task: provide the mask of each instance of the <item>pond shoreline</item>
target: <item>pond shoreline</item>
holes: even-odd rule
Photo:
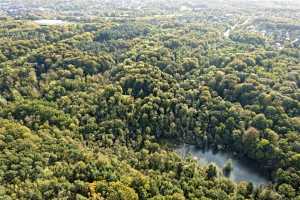
[[[165,145],[165,146],[171,150],[173,150],[184,144],[197,146],[198,149],[204,151],[212,149],[215,153],[219,153],[218,152],[229,154],[236,159],[241,161],[243,162],[245,161],[250,162],[257,163],[257,161],[251,158],[250,158],[246,155],[242,155],[238,152],[237,152],[233,149],[227,147],[220,144],[221,145],[210,143],[205,143],[201,140],[197,138],[193,140],[189,139],[183,139],[181,138],[180,140],[172,138],[163,138],[162,141]],[[269,178],[271,181],[272,174],[271,170],[263,167],[259,165],[254,166],[268,176],[268,180]]]
[[[272,178],[272,174],[271,170],[269,170],[258,165],[257,161],[241,155],[236,152],[230,151],[230,149],[224,147],[219,145],[212,144],[200,145],[204,143],[194,140],[195,141],[182,140],[166,138],[160,140],[161,144],[171,151],[175,151],[180,157],[184,158],[188,155],[188,153],[183,157],[183,153],[178,151],[184,145],[189,146],[193,146],[194,150],[196,150],[196,154],[200,154],[201,155],[207,153],[211,156],[217,156],[219,155],[224,156],[229,159],[224,160],[224,163],[217,165],[221,172],[228,160],[233,161],[233,171],[237,171],[236,167],[240,167],[247,172],[242,172],[247,174],[247,173],[251,174],[249,179],[258,179],[257,183],[254,183],[255,186],[258,187],[262,185],[267,185],[273,182]],[[206,163],[200,162],[199,160],[204,157],[191,153],[190,156],[194,159],[198,161],[199,165],[205,166],[210,164]],[[239,179],[241,178],[233,178],[227,177],[235,182],[240,182]],[[253,182],[246,180],[240,180],[242,181]],[[184,143],[180,141],[185,141]],[[237,170],[240,171],[242,170]]]
[[[233,169],[228,178],[235,182],[245,181],[252,182],[255,186],[266,185],[272,182],[271,178],[270,173],[267,173],[257,165],[255,164],[256,162],[247,158],[241,158],[241,156],[235,155],[231,152],[220,150],[210,147],[202,148],[198,146],[193,144],[181,143],[175,142],[177,143],[173,143],[171,149],[175,150],[181,157],[185,158],[185,156],[192,155],[193,159],[197,160],[200,165],[204,165],[215,164],[221,171],[224,167],[228,161],[233,162]]]

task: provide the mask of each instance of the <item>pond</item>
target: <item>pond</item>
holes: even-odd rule
[[[262,172],[257,169],[254,164],[249,161],[245,160],[240,160],[235,157],[229,153],[221,152],[215,152],[211,149],[205,150],[197,148],[195,145],[191,145],[185,144],[187,145],[181,145],[176,148],[176,152],[178,152],[181,156],[185,156],[189,154],[202,165],[206,165],[212,163],[213,163],[221,169],[222,169],[227,162],[231,159],[233,168],[228,178],[235,182],[239,182],[243,181],[252,182],[255,187],[266,184],[270,182],[268,178],[264,176]]]
[[[43,19],[41,20],[35,20],[34,22],[40,25],[62,25],[67,24],[67,22],[62,20],[51,20]]]

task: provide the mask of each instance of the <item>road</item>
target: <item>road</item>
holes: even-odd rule
[[[242,23],[241,24],[239,23],[234,24],[231,28],[227,29],[224,33],[224,37],[227,38],[229,38],[231,32],[237,28],[238,27],[244,26],[245,25],[249,23],[250,19],[249,17],[248,19],[247,19]]]

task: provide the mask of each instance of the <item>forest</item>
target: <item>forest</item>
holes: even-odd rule
[[[219,0],[206,1],[196,0],[146,1],[52,0],[2,0],[0,7],[0,200],[88,200],[186,200],[300,200],[300,5],[296,2],[268,1],[264,4],[256,1]],[[190,154],[183,156],[174,149],[180,144],[194,145],[198,148],[230,153],[238,160],[245,159],[267,177],[268,183],[257,186],[248,181],[235,181],[226,176],[235,166],[229,163],[222,169],[213,163],[202,164]]]

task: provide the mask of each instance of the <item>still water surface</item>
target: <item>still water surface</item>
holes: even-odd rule
[[[263,175],[264,174],[255,167],[255,163],[252,163],[249,161],[240,160],[228,153],[222,152],[215,152],[211,149],[205,150],[197,148],[195,145],[191,145],[185,144],[187,145],[181,145],[176,148],[176,150],[181,156],[185,156],[189,154],[195,159],[200,163],[198,164],[206,165],[210,163],[213,163],[221,169],[222,169],[228,160],[232,161],[233,170],[230,172],[229,178],[234,181],[237,182],[243,181],[252,182],[254,186],[258,186],[266,184],[270,182],[267,177]]]
[[[40,25],[63,25],[67,23],[66,21],[60,20],[49,20],[43,19],[41,20],[35,20],[34,22]]]

